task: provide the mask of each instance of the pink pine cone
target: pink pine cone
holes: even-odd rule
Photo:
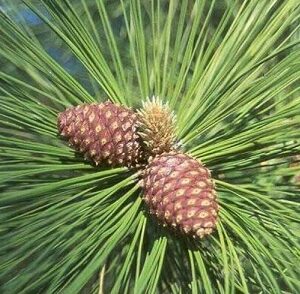
[[[70,108],[58,115],[58,129],[60,134],[67,139],[72,146],[78,151],[84,153],[85,157],[91,160],[97,165],[104,162],[112,166],[131,166],[136,164],[139,160],[141,156],[141,151],[137,133],[137,116],[132,110],[112,103],[108,101],[107,102],[98,104],[85,104]]]
[[[143,174],[142,184],[144,191],[144,200],[148,206],[151,214],[155,215],[159,222],[166,226],[170,227],[186,235],[190,235],[201,238],[206,235],[211,234],[217,223],[218,207],[216,200],[216,193],[210,171],[198,161],[187,155],[180,152],[171,152],[169,153],[164,153],[155,157],[149,164]]]

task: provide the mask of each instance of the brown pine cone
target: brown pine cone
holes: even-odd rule
[[[60,134],[67,139],[72,146],[77,150],[85,154],[85,157],[91,160],[97,165],[101,163],[106,163],[112,166],[126,166],[131,167],[138,163],[141,157],[141,150],[139,142],[139,137],[137,133],[137,116],[132,110],[112,103],[108,101],[104,103],[90,105],[86,104],[70,108],[58,115],[58,129]]]
[[[144,200],[148,206],[151,214],[155,215],[158,220],[164,225],[175,229],[186,235],[190,235],[201,238],[206,235],[211,234],[217,223],[218,207],[216,200],[216,193],[210,171],[199,162],[191,157],[180,152],[171,152],[159,155],[150,162],[143,174],[142,184],[144,192]]]

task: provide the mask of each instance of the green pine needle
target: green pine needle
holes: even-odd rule
[[[156,1],[122,0],[110,1],[30,0],[16,1],[0,0],[0,192],[0,293],[222,293],[298,293],[300,288],[298,263],[300,255],[299,239],[300,123],[300,35],[299,26],[300,4],[295,0]],[[123,168],[93,167],[61,140],[57,130],[57,114],[70,106],[109,100],[126,106],[140,107],[144,99],[153,95],[160,96],[176,113],[179,138],[185,151],[202,161],[211,170],[215,180],[221,209],[217,229],[211,236],[199,241],[176,235],[161,227],[149,216],[141,198],[138,174]]]

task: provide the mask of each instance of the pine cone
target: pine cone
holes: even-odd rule
[[[125,107],[119,106],[108,101],[104,103],[87,105],[85,104],[70,108],[58,115],[58,129],[61,135],[66,138],[73,147],[77,150],[84,153],[86,158],[90,159],[97,165],[102,162],[107,163],[112,166],[132,166],[136,164],[141,157],[141,152],[140,145],[138,141],[137,126],[137,116],[133,111]]]
[[[153,156],[160,154],[164,152],[169,152],[176,149],[176,132],[175,117],[174,113],[170,110],[167,104],[163,104],[159,97],[154,97],[153,95],[152,100],[149,99],[143,103],[143,108],[138,111],[138,116],[139,134],[142,139],[145,146],[145,150],[148,157]]]
[[[178,152],[171,152],[159,155],[150,162],[143,174],[142,184],[144,191],[144,200],[148,206],[151,214],[156,215],[157,219],[164,225],[178,230],[184,234],[202,238],[205,235],[211,234],[216,225],[218,210],[218,205],[216,201],[216,194],[209,170],[196,160],[185,154]]]

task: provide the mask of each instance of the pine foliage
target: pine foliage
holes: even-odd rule
[[[295,177],[300,171],[299,159],[300,149],[300,38],[299,27],[300,5],[298,0],[201,0],[172,0],[168,1],[112,0],[28,0],[18,1],[0,0],[0,234],[0,293],[7,293],[208,293],[299,293],[299,180]],[[175,235],[157,224],[148,214],[143,204],[138,173],[124,168],[93,167],[59,138],[56,125],[58,113],[69,107],[85,103],[100,103],[109,99],[124,106],[141,107],[144,99],[153,95],[161,97],[176,114],[178,138],[186,152],[199,159],[210,169],[215,180],[220,208],[220,220],[214,234],[200,241]]]

